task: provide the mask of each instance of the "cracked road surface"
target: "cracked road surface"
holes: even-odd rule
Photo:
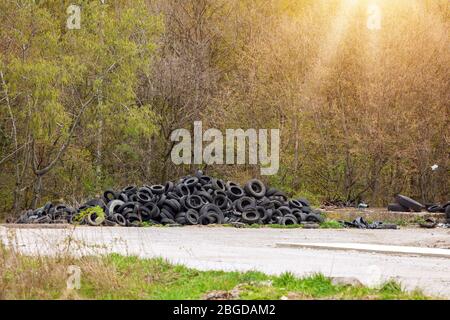
[[[140,257],[162,257],[173,263],[178,263],[202,270],[256,270],[271,274],[278,274],[289,271],[299,276],[303,276],[319,272],[331,277],[354,277],[370,287],[393,278],[402,283],[405,288],[409,290],[420,288],[427,294],[450,299],[450,258],[414,255],[402,255],[344,250],[304,248],[284,248],[276,247],[277,243],[287,242],[354,243],[392,245],[450,249],[450,229],[357,230],[341,229],[278,229],[266,228],[258,229],[223,227],[212,226],[130,228],[112,227],[90,227],[44,228],[35,227],[17,228],[0,226],[0,238],[6,244],[14,247],[24,253],[32,255],[52,255],[69,253],[75,255],[97,255],[115,252],[126,255],[136,255]]]

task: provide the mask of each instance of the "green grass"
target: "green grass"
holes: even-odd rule
[[[271,276],[255,271],[248,272],[200,271],[179,265],[173,265],[161,259],[140,259],[136,257],[126,257],[114,254],[104,258],[107,265],[112,266],[116,271],[119,285],[111,288],[96,288],[87,278],[83,283],[80,293],[87,298],[108,299],[201,299],[206,293],[217,290],[229,291],[239,286],[239,299],[280,299],[283,295],[294,294],[299,298],[310,299],[318,298],[335,299],[426,299],[424,295],[419,292],[406,293],[396,282],[390,282],[378,288],[333,285],[331,280],[319,274],[304,278],[298,278],[290,273],[285,273],[279,276]]]
[[[324,222],[323,221],[320,225],[320,228],[327,229],[342,229],[343,227],[343,225],[337,221],[333,220],[328,220]]]
[[[244,272],[200,271],[180,265],[174,265],[162,259],[143,259],[133,256],[125,256],[114,254],[103,256],[95,256],[77,258],[65,255],[54,257],[41,256],[37,257],[26,256],[0,246],[0,299],[203,299],[207,293],[219,291],[223,294],[237,293],[233,298],[246,299],[279,299],[284,296],[292,297],[296,299],[427,299],[420,291],[405,292],[397,282],[389,282],[377,288],[369,288],[362,286],[352,286],[334,285],[330,279],[320,274],[299,278],[290,273],[284,273],[278,276],[273,276],[255,271]],[[67,290],[68,266],[79,266],[81,273],[81,287],[77,290]]]
[[[290,229],[303,228],[303,225],[299,224],[286,225],[274,224],[270,224],[265,226],[269,228],[282,229]]]

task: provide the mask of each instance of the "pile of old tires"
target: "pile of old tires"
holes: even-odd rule
[[[260,180],[252,179],[243,186],[231,181],[226,181],[206,175],[200,170],[193,175],[184,177],[175,182],[170,181],[162,185],[128,186],[121,190],[106,190],[101,198],[93,199],[85,203],[76,210],[67,206],[47,204],[41,208],[25,212],[16,222],[21,223],[57,223],[61,222],[92,225],[123,226],[139,226],[147,224],[194,225],[223,224],[274,224],[289,225],[310,222],[320,223],[324,220],[319,211],[313,210],[306,199],[288,199],[285,193],[273,188],[269,188]],[[94,210],[86,216],[87,208],[102,208],[100,215]]]

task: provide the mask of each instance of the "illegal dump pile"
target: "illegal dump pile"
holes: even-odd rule
[[[413,199],[403,195],[399,194],[395,196],[396,203],[391,203],[387,206],[388,211],[399,212],[420,212],[424,209],[431,213],[446,213],[450,214],[450,201],[442,205],[433,203],[428,203],[424,205]]]
[[[41,208],[24,212],[15,223],[61,223],[84,224],[95,226],[103,225],[110,226],[140,226],[144,224],[161,224],[200,225],[229,223],[262,224],[273,224],[290,225],[305,222],[322,222],[323,218],[318,211],[312,209],[307,199],[293,199],[289,200],[284,192],[271,188],[267,188],[260,180],[254,179],[248,181],[242,188],[239,184],[229,181],[228,182],[205,175],[199,170],[192,176],[183,177],[177,182],[168,182],[163,185],[145,185],[141,187],[129,186],[119,191],[106,190],[101,198],[92,199],[76,209],[63,205],[55,205],[48,203]]]

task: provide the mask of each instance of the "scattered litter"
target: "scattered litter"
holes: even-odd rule
[[[371,223],[366,222],[363,217],[359,217],[357,218],[351,222],[345,221],[339,221],[343,226],[349,228],[370,229],[396,229],[399,227],[395,224],[388,224],[380,221],[376,221]]]
[[[358,209],[365,209],[369,207],[369,205],[363,202],[362,202],[358,204]]]
[[[424,209],[431,213],[445,213],[447,207],[450,207],[450,202],[445,203],[447,204],[442,205],[434,203],[428,203],[424,205],[409,197],[400,194],[395,197],[396,203],[390,203],[387,207],[388,211],[397,212],[409,212],[413,211],[416,212],[420,212]]]

